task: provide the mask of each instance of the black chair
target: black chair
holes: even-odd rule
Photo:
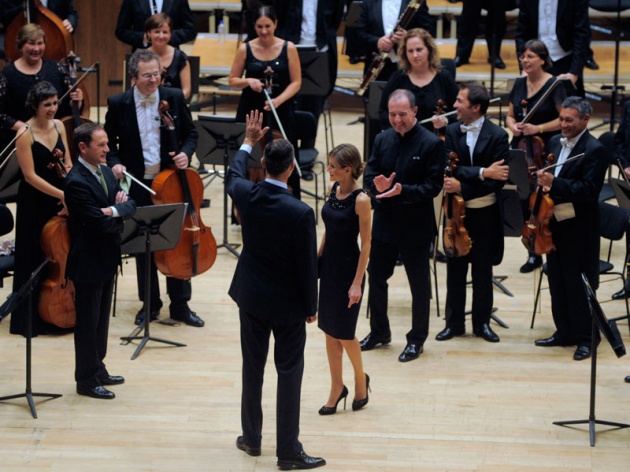
[[[302,178],[306,180],[314,180],[315,184],[315,192],[313,193],[302,188],[301,192],[314,198],[315,200],[315,211],[317,222],[319,215],[319,200],[324,200],[326,192],[325,163],[317,160],[318,151],[315,147],[315,143],[317,131],[317,123],[314,116],[311,112],[301,111],[295,111],[295,118],[299,152],[298,163],[302,172]],[[320,189],[319,180],[320,175],[323,180]]]
[[[0,256],[0,288],[4,287],[4,278],[13,276],[13,272],[15,264],[14,254]],[[0,235],[4,235],[9,233],[13,230],[14,224],[14,219],[10,210],[4,205],[0,205]]]
[[[630,211],[607,203],[599,202],[600,216],[600,236],[605,239],[609,240],[609,245],[606,260],[599,260],[599,276],[614,275],[615,277],[599,283],[604,283],[620,277],[623,288],[625,284],[626,277],[623,269],[620,271],[615,271],[614,266],[610,261],[612,250],[612,243],[621,239],[625,236],[626,229],[628,225],[628,219],[630,215]],[[548,275],[548,268],[547,263],[543,264],[536,291],[534,306],[530,328],[533,329],[537,307],[539,302],[543,275]],[[628,320],[630,330],[630,307],[627,299],[625,299],[626,307],[626,315],[621,317],[615,318],[615,320],[624,319]],[[628,256],[626,253],[626,260]]]

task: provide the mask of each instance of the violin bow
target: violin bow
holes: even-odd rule
[[[11,148],[11,146],[32,126],[28,123],[25,123],[25,128],[18,136],[17,134],[1,152],[0,150],[0,156],[3,156],[7,150]],[[9,160],[13,154],[14,153],[10,153],[6,158],[0,165],[0,170],[2,170]]]
[[[87,69],[85,71],[81,77],[76,80],[76,81],[66,92],[59,100],[60,103],[72,92],[76,89],[79,84],[88,76],[86,75],[94,70],[96,70],[96,61],[95,63],[94,63]]]
[[[264,94],[265,92],[266,97],[279,128],[284,139],[288,141],[287,136],[285,132],[281,122],[278,116],[276,109],[268,92],[266,88],[263,88]],[[295,167],[299,176],[302,177],[302,173],[298,163],[295,157],[295,153],[294,152],[293,162],[294,160]]]
[[[538,170],[543,172],[563,165],[574,160],[581,158],[585,156],[585,153],[582,153],[571,157],[567,159],[564,162],[560,163],[556,163],[542,168]],[[530,173],[534,175],[539,171],[537,171]]]
[[[431,122],[434,118],[447,117],[453,115],[457,113],[457,110],[452,110],[452,111],[438,115],[435,115],[425,119],[419,122],[421,124],[425,124]],[[501,100],[501,97],[496,97],[489,100],[489,103],[493,103]]]

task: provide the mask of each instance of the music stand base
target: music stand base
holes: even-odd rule
[[[146,335],[144,336],[133,336],[121,337],[121,340],[125,341],[130,342],[134,340],[141,340],[133,355],[131,356],[131,360],[133,360],[138,357],[138,356],[149,340],[163,343],[178,347],[185,347],[187,344],[180,343]]]
[[[492,279],[492,283],[507,295],[511,297],[514,297],[513,293],[505,287],[505,286],[501,283],[509,277],[507,276],[494,276]]]
[[[217,248],[221,248],[223,247],[225,248],[235,256],[238,258],[240,257],[240,253],[235,249],[241,245],[239,244],[232,244],[228,242],[224,242],[224,243],[218,245]]]
[[[496,310],[497,312],[499,308],[493,307],[490,316],[491,320],[493,320],[500,326],[505,329],[509,329],[509,326],[497,316],[495,314]],[[471,315],[472,311],[466,311],[464,316]]]
[[[33,418],[37,419],[37,414],[34,402],[33,397],[42,397],[52,399],[62,397],[62,394],[40,393],[33,393],[28,390],[24,393],[16,394],[3,397],[0,397],[0,402],[13,399],[20,398],[26,398]]]
[[[582,424],[589,424],[590,447],[594,447],[595,443],[595,425],[598,424],[616,427],[618,429],[630,428],[630,425],[626,424],[602,420],[598,420],[594,418],[590,419],[578,420],[573,420],[561,421],[553,422],[554,425],[563,426],[568,426]]]

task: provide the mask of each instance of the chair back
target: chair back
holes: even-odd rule
[[[628,220],[630,215],[630,211],[608,203],[600,202],[599,204],[600,216],[600,236],[613,241],[617,241],[624,237],[628,224]]]

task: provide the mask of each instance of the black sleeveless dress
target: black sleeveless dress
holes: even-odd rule
[[[15,294],[29,278],[32,272],[44,259],[40,241],[41,232],[45,224],[63,208],[58,204],[59,200],[41,192],[26,182],[21,175],[16,205],[15,260],[15,268],[13,282],[13,290]],[[52,151],[36,140],[32,145],[32,152],[35,172],[39,176],[58,189],[63,189],[64,181],[53,169],[48,168],[48,164],[54,162]],[[24,303],[11,314],[10,333],[26,335],[26,324],[28,313],[28,303]],[[38,311],[39,287],[33,292],[32,332],[33,336],[46,331],[46,324],[39,317]],[[59,134],[55,147],[61,150],[65,155],[65,147]],[[45,272],[40,280],[45,280]]]
[[[359,188],[342,200],[337,200],[336,193],[339,184],[335,182],[329,197],[322,210],[322,218],[325,224],[326,236],[322,255],[319,262],[320,268],[320,283],[318,321],[318,325],[326,334],[337,339],[351,340],[355,338],[356,327],[361,304],[360,302],[348,308],[348,291],[355,277],[360,254],[360,250],[358,242],[359,228],[359,218],[355,211],[355,204],[357,196],[365,190]],[[364,288],[365,277],[362,284]]]

